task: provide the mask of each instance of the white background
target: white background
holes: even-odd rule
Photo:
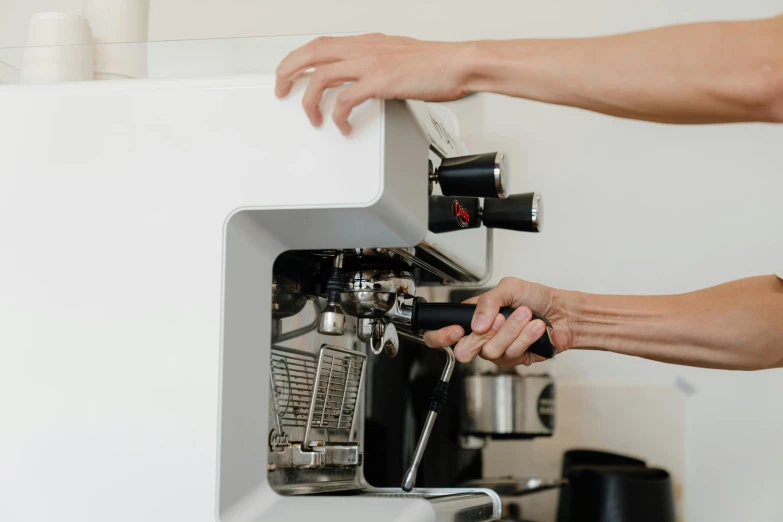
[[[475,115],[464,124],[463,135],[474,149],[504,149],[513,161],[513,191],[534,189],[545,193],[545,231],[537,236],[497,234],[496,274],[518,276],[554,286],[593,292],[655,294],[687,291],[750,275],[770,273],[783,265],[783,208],[778,199],[783,192],[783,127],[756,125],[677,127],[629,122],[579,111],[487,95],[458,103],[457,110]],[[782,521],[783,453],[783,371],[736,373],[681,368],[608,354],[571,352],[561,357],[556,365],[558,384],[587,395],[595,389],[594,401],[570,401],[558,411],[561,421],[578,415],[591,435],[583,441],[595,446],[623,439],[621,447],[672,469],[685,495],[684,519],[691,521]],[[521,2],[493,0],[479,2],[400,0],[390,4],[360,0],[277,2],[258,0],[151,0],[150,40],[159,40],[276,34],[375,31],[435,39],[550,37],[598,35],[689,21],[767,16],[783,11],[780,0],[661,0],[657,1],[625,0]],[[0,4],[0,46],[22,45],[27,18],[34,12],[51,10],[80,12],[81,0],[3,0]],[[498,459],[498,444],[491,449],[487,472],[527,474],[533,469],[509,469],[509,462],[528,463],[536,447],[519,444],[502,448],[516,453],[516,459]],[[565,409],[577,406],[595,408],[595,413]],[[671,424],[659,423],[672,410]],[[618,414],[607,422],[607,408]],[[655,419],[651,426],[643,425],[643,418]]]

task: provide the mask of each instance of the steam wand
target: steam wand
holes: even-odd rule
[[[407,492],[411,491],[415,484],[417,472],[435,422],[438,415],[442,407],[446,402],[449,382],[455,366],[455,357],[450,347],[439,348],[446,354],[447,361],[441,376],[440,380],[433,391],[430,402],[429,411],[415,450],[412,464],[404,476],[402,484],[402,489]]]

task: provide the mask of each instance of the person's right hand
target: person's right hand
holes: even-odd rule
[[[471,361],[477,356],[492,361],[500,367],[507,368],[522,364],[526,366],[546,359],[527,351],[530,345],[547,333],[546,324],[540,320],[532,320],[532,311],[545,318],[553,325],[549,330],[550,339],[560,353],[572,347],[574,336],[565,294],[545,286],[512,278],[505,278],[493,289],[465,302],[478,305],[471,324],[472,333],[466,337],[461,326],[449,326],[436,331],[425,332],[424,339],[429,347],[451,346],[458,340],[454,350],[457,360],[463,363]],[[515,307],[515,311],[507,320],[499,312],[501,307]]]
[[[368,34],[359,36],[321,37],[290,53],[279,65],[276,72],[276,95],[281,98],[288,95],[295,80],[309,70],[314,69],[302,101],[304,109],[313,125],[320,126],[323,118],[319,105],[326,89],[351,82],[338,96],[332,118],[343,134],[350,134],[351,128],[348,120],[352,109],[369,99],[406,99],[432,102],[451,101],[469,94],[468,82],[475,59],[474,44],[469,42],[436,42],[379,34]]]

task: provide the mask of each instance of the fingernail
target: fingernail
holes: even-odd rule
[[[518,321],[523,322],[529,320],[531,317],[531,311],[526,307],[522,307],[515,310],[512,314],[512,318]]]
[[[487,329],[490,324],[491,318],[484,314],[479,313],[475,316],[472,322],[472,330],[479,330],[483,331]]]
[[[531,327],[532,333],[535,335],[539,335],[543,333],[546,327],[544,323],[541,321],[536,321]]]
[[[504,317],[498,314],[495,319],[493,323],[492,328],[493,331],[497,331],[500,329],[504,322]]]
[[[456,329],[451,332],[449,336],[450,340],[455,342],[457,341],[463,337],[463,332],[461,332],[461,331]]]

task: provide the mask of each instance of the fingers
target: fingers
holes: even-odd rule
[[[547,359],[537,355],[527,352],[528,348],[545,333],[546,327],[543,321],[539,320],[529,321],[517,337],[507,346],[502,354],[492,359],[498,366],[503,368],[512,367],[520,364],[524,364],[528,366],[534,362],[542,361]]]
[[[513,343],[517,342],[523,331],[531,321],[532,313],[528,307],[521,307],[516,310],[508,317],[500,330],[489,340],[484,345],[481,351],[482,356],[486,359],[493,361],[501,357]]]
[[[462,363],[466,363],[472,361],[476,356],[480,354],[485,343],[495,335],[500,330],[506,320],[502,315],[497,314],[489,330],[483,334],[472,333],[467,336],[462,338],[457,344],[454,349],[454,353],[457,360]]]
[[[348,119],[353,109],[362,103],[373,97],[372,92],[366,84],[367,82],[360,81],[343,89],[338,95],[336,104],[333,110],[332,117],[333,121],[342,133],[347,136],[351,133],[351,128]]]
[[[300,74],[309,68],[340,60],[339,49],[332,45],[333,39],[328,37],[320,37],[297,49],[288,54],[278,66],[276,70],[276,80],[275,95],[281,98],[285,97],[290,91],[294,81]]]
[[[464,331],[462,327],[455,325],[433,331],[428,331],[424,333],[423,337],[428,347],[435,348],[439,348],[449,346],[451,346],[458,341],[464,336]]]
[[[476,309],[471,325],[472,331],[479,334],[487,333],[492,323],[494,317],[498,314],[501,307],[514,305],[520,293],[513,282],[515,280],[503,279],[497,286],[484,294],[478,297]]]
[[[302,104],[305,111],[312,124],[317,127],[321,125],[323,118],[320,109],[320,104],[325,90],[342,84],[346,82],[358,79],[355,73],[356,67],[354,63],[350,62],[339,62],[341,63],[328,65],[318,69],[311,77],[302,100]]]

